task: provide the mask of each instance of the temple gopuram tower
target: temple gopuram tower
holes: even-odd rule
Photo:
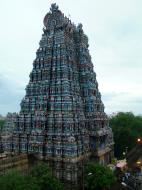
[[[113,153],[113,138],[111,129],[109,127],[108,118],[104,111],[104,105],[101,99],[101,95],[98,88],[98,84],[96,78],[96,74],[93,70],[93,65],[88,49],[89,45],[87,36],[83,33],[82,25],[75,26],[58,8],[57,4],[52,4],[50,10],[44,18],[44,24],[43,33],[36,53],[36,57],[33,63],[33,68],[30,74],[30,80],[26,88],[26,94],[21,103],[21,108],[20,112],[16,117],[14,124],[15,126],[9,140],[5,140],[5,149],[8,151],[23,154],[21,153],[34,154],[38,160],[39,159],[44,160],[49,163],[52,168],[54,175],[65,182],[70,182],[73,184],[77,184],[82,174],[82,169],[86,161],[91,160],[97,161],[103,164],[108,164],[111,160]]]

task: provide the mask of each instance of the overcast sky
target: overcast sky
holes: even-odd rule
[[[8,112],[18,112],[20,109],[20,103],[25,94],[25,88],[29,80],[29,74],[32,69],[32,63],[35,58],[35,54],[36,50],[39,46],[39,42],[41,37],[43,25],[43,19],[45,15],[49,10],[51,3],[56,2],[61,10],[68,16],[70,15],[71,20],[76,24],[81,23],[83,24],[84,32],[89,36],[90,52],[94,65],[94,69],[97,74],[97,78],[105,107],[105,111],[109,113],[121,111],[131,111],[137,114],[142,114],[142,10],[142,0],[58,0],[54,1],[50,0],[0,0],[0,21],[1,25],[0,32],[0,114],[4,115]]]

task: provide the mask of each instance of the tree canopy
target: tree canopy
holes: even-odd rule
[[[0,118],[0,131],[1,131],[5,123],[5,120],[1,120]]]
[[[39,164],[33,168],[27,175],[21,172],[14,170],[9,171],[8,173],[0,177],[0,190],[63,190],[63,187],[61,183],[53,176],[52,175],[50,170],[47,165],[48,164]]]
[[[112,127],[113,135],[114,133],[115,149],[115,156],[118,158],[123,158],[123,152],[127,153],[126,152],[126,148],[129,151],[135,146],[137,142],[137,138],[138,138],[142,137],[142,116],[135,116],[133,113],[129,112],[119,112],[118,114],[110,118],[110,126]]]
[[[112,184],[113,185],[116,181],[116,179],[114,175],[113,174],[113,173],[108,167],[100,165],[100,164],[89,163],[86,168],[85,171],[85,185],[87,190],[101,190],[106,188],[110,188]]]
[[[63,190],[63,186],[56,178],[52,176],[52,173],[47,164],[43,163],[41,164],[39,164],[33,168],[31,172],[31,176],[35,179],[36,183],[40,188],[40,190]]]
[[[4,175],[0,177],[0,189],[3,190],[39,190],[39,188],[34,181],[30,176],[23,175],[23,174],[15,170],[13,171],[11,171]]]

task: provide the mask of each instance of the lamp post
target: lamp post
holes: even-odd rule
[[[137,138],[137,144],[141,144],[142,140],[141,138]]]
[[[128,147],[125,148],[126,156],[128,152]]]
[[[91,172],[90,172],[86,175],[91,176],[94,174]],[[84,188],[82,189],[84,190]]]
[[[131,190],[136,190],[134,189],[125,183],[123,182],[121,182],[121,185]]]
[[[123,152],[124,159],[125,158],[126,158],[128,151],[128,147],[125,147],[125,152]]]
[[[88,176],[91,176],[92,175],[91,171],[89,174],[88,172]]]

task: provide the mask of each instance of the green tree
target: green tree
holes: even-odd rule
[[[5,120],[0,120],[0,133],[5,123]]]
[[[17,171],[11,171],[6,174],[0,177],[0,190],[40,190],[39,188],[32,178],[32,177],[24,175],[21,173]]]
[[[31,174],[34,179],[36,182],[36,183],[40,188],[40,190],[63,190],[63,186],[59,181],[59,180],[52,176],[52,173],[47,164],[43,163],[41,164],[39,164],[32,169]]]
[[[128,151],[129,151],[136,145],[138,136],[139,137],[142,137],[142,116],[135,116],[133,113],[129,112],[123,113],[125,112],[119,112],[118,114],[110,118],[110,125],[112,128],[112,132],[113,130],[115,144],[114,147],[115,152],[115,156],[120,159],[124,157],[122,153],[126,151],[126,147],[128,147]]]
[[[47,164],[39,164],[36,166],[34,166],[30,173],[27,175],[25,175],[18,171],[14,170],[9,171],[8,173],[0,177],[0,190],[63,190],[63,186],[56,178],[52,176],[51,171],[48,166]]]
[[[114,176],[112,171],[107,167],[97,164],[91,163],[90,163],[86,166],[85,173],[85,186],[87,190],[101,190],[110,188],[116,181],[116,180],[115,176]]]

